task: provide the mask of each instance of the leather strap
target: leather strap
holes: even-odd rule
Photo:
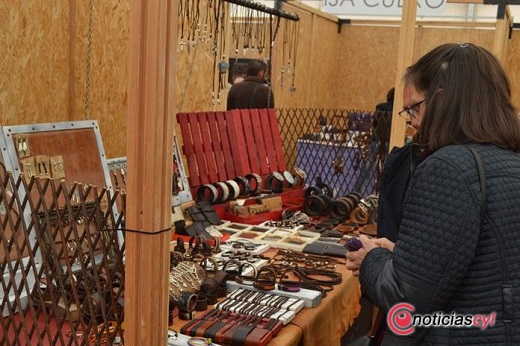
[[[246,338],[245,342],[245,346],[260,346],[265,345],[273,338],[273,334],[270,330],[262,328],[255,327],[254,329],[250,331]]]
[[[226,345],[238,346],[242,346],[245,342],[245,338],[250,331],[253,327],[248,325],[255,319],[253,316],[246,316],[242,315],[239,322],[238,322],[233,326],[226,331],[223,335],[223,339],[222,343]],[[238,337],[244,340],[241,342],[237,341]],[[239,336],[236,335],[237,331],[239,332]]]
[[[214,340],[218,343],[224,343],[224,334],[237,323],[238,323],[238,319],[240,315],[233,315],[233,317],[227,322],[216,332],[212,338]]]
[[[236,327],[231,339],[228,343],[232,345],[233,346],[245,346],[246,342],[246,339],[251,331],[255,328],[253,325],[248,324],[246,325],[241,325],[237,327]]]
[[[217,310],[221,312],[220,313],[219,315],[215,316],[214,321],[215,319],[215,323],[209,325],[204,329],[200,328],[200,330],[199,335],[203,335],[205,337],[210,338],[214,338],[214,337],[218,330],[219,330],[224,326],[226,325],[230,318],[231,314],[228,312],[220,310]]]
[[[210,318],[214,316],[221,312],[219,310],[213,309],[214,310],[210,310],[205,314],[197,319],[194,319],[188,322],[181,327],[181,333],[187,335],[193,336],[197,335],[196,332],[200,327],[202,325],[209,321],[213,322],[211,324],[215,322],[216,321]]]

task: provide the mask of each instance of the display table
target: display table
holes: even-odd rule
[[[272,346],[301,345],[339,345],[341,338],[352,324],[360,309],[359,301],[361,296],[359,282],[343,264],[339,264],[337,268],[338,272],[342,273],[343,277],[342,283],[336,285],[332,291],[314,308],[303,308],[290,323],[283,327],[276,337],[272,339],[268,345]],[[179,331],[186,322],[176,317],[173,325],[169,328]],[[200,312],[196,314],[201,314],[204,312]]]
[[[334,189],[334,198],[345,196],[352,191],[358,190],[366,196],[374,189],[374,179],[371,179],[375,174],[376,165],[367,165],[363,159],[362,149],[354,147],[348,143],[337,143],[329,141],[315,141],[298,139],[297,144],[297,151],[296,166],[304,170],[307,174],[306,184],[309,186],[315,186],[317,177],[321,178],[323,182]],[[333,163],[335,159],[340,159],[344,167],[339,173],[334,170]],[[363,177],[363,181],[359,180]]]

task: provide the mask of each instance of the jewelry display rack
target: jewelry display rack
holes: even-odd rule
[[[85,186],[90,185],[100,188],[105,187],[112,192],[113,190],[99,128],[97,121],[89,120],[85,121],[7,126],[2,126],[0,133],[1,161],[6,171],[11,172],[16,182],[22,174],[26,181],[30,180],[31,176],[38,176],[63,181],[70,186],[76,184]],[[23,218],[28,226],[32,222],[31,207],[26,203],[23,210]],[[18,194],[22,199],[27,195],[23,185],[18,185]],[[27,282],[31,288],[35,285],[35,279],[30,271]],[[14,280],[18,283],[22,280],[23,274],[18,268]],[[42,258],[39,249],[35,256],[37,266],[41,266]],[[30,248],[35,248],[36,237],[29,237]],[[27,302],[27,295],[21,296],[22,306]],[[2,273],[5,282],[10,281],[5,276],[10,273]],[[117,219],[118,212],[114,205],[113,212]],[[28,258],[23,257],[24,268],[27,264]],[[2,295],[11,294],[0,288]],[[33,164],[29,164],[28,159],[33,160]],[[79,195],[71,197],[79,199]],[[122,239],[118,240],[122,243]]]
[[[173,182],[172,201],[172,207],[178,206],[182,204],[193,200],[190,188],[189,187],[187,176],[178,147],[179,147],[175,136],[173,145],[174,165],[172,175]],[[119,172],[122,170],[126,171],[127,159],[126,157],[120,157],[107,160],[108,168],[108,172]],[[113,173],[112,176],[117,182],[117,177],[121,173]],[[126,180],[124,183],[126,187]]]
[[[255,10],[286,19],[294,21],[299,21],[299,16],[296,14],[284,11],[279,9],[267,7],[266,5],[256,2],[244,0],[225,0],[225,1],[236,5]]]

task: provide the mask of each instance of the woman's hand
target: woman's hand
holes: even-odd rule
[[[355,277],[359,276],[359,271],[361,264],[365,257],[368,252],[377,247],[383,247],[388,249],[392,251],[395,244],[389,240],[385,238],[375,239],[371,239],[364,235],[361,235],[359,238],[363,246],[359,250],[355,251],[348,251],[346,255],[347,260],[346,265],[347,269],[352,270]]]
[[[378,239],[373,239],[373,242],[379,247],[385,248],[391,251],[393,251],[395,244],[395,243],[391,241],[386,238],[376,238]]]

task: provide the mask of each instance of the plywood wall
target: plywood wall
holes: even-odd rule
[[[389,88],[395,85],[397,58],[397,47],[399,36],[399,27],[385,26],[349,25],[342,25],[342,30],[339,36],[338,73],[337,82],[335,86],[338,93],[338,107],[371,110],[379,103],[386,99],[386,93]],[[456,42],[471,42],[482,46],[492,51],[493,47],[494,32],[493,28],[482,28],[456,27],[446,28],[423,25],[419,23],[416,30],[415,48],[414,55],[416,59],[435,47],[443,43]],[[520,63],[520,55],[516,54],[520,48],[520,34],[513,32],[506,68],[511,79],[513,92],[513,100],[517,105],[520,100],[520,85],[518,81],[520,74],[518,67]]]
[[[112,157],[126,156],[126,134],[128,79],[129,5],[128,0],[92,0],[93,8],[90,0],[69,0],[71,13],[73,17],[70,41],[73,47],[72,53],[74,57],[74,73],[70,87],[74,96],[71,101],[73,110],[72,120],[94,119],[98,120],[101,135],[107,156]],[[89,35],[89,23],[91,19],[92,29]],[[88,99],[85,97],[88,89]],[[90,69],[87,67],[90,61]]]
[[[298,24],[298,40],[292,40],[289,45],[296,44],[297,48],[295,58],[292,62],[292,67],[296,62],[294,88],[291,90],[292,78],[287,78],[283,87],[280,83],[281,71],[284,66],[288,66],[288,53],[283,54],[282,38],[277,43],[278,48],[275,61],[275,78],[273,78],[277,108],[331,108],[335,102],[336,92],[333,86],[337,70],[338,38],[338,24],[334,17],[319,14],[308,7],[284,4],[284,10],[298,14],[300,20]],[[281,38],[286,27],[281,27]],[[283,59],[284,54],[287,58]]]
[[[348,25],[342,25],[338,41],[338,54],[336,58],[338,63],[337,78],[333,81],[337,96],[335,107],[340,108],[367,110],[373,110],[376,104],[385,101],[387,90],[395,85],[395,81],[397,61],[397,45],[399,37],[399,27]]]
[[[19,1],[9,0],[0,2],[0,45],[1,49],[0,66],[0,124],[5,125],[14,125],[41,122],[51,122],[68,120],[68,111],[69,45],[68,35],[69,15],[69,7],[66,1]]]
[[[9,0],[0,3],[0,44],[3,54],[0,60],[0,119],[2,125],[40,123],[90,119],[98,120],[107,158],[126,156],[126,133],[128,73],[129,0],[58,0],[53,2],[30,0],[19,1]],[[324,15],[305,5],[283,2],[283,9],[300,16],[294,90],[290,91],[291,79],[281,86],[279,80],[282,67],[288,65],[283,53],[283,22],[274,45],[272,79],[277,108],[342,108],[372,110],[374,105],[384,100],[388,89],[395,84],[395,78],[399,25],[363,25],[345,24],[340,27],[332,16]],[[219,100],[212,98],[214,78],[214,57],[211,45],[207,42],[199,42],[191,50],[178,51],[176,62],[176,112],[224,110],[228,85],[221,93]],[[468,28],[453,29],[421,26],[417,30],[415,55],[419,56],[440,43],[470,41],[492,49],[493,31]],[[520,105],[520,33],[513,31],[506,66],[511,80],[514,103]],[[217,61],[235,57],[228,25],[225,37],[227,57],[217,55]],[[268,57],[266,50],[263,54],[250,50],[237,57],[256,58]],[[208,3],[201,0],[200,5],[203,10]],[[92,19],[91,41],[88,28]],[[87,65],[90,61],[90,71],[87,79]],[[88,88],[88,103],[85,93]],[[88,55],[89,42],[91,49]]]

